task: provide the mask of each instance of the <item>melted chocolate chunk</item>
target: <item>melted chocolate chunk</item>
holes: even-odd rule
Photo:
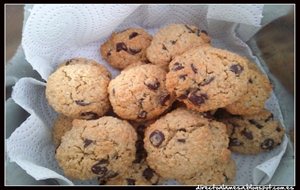
[[[84,148],[85,148],[93,142],[93,140],[87,139],[85,139],[84,142]]]
[[[229,144],[229,146],[240,146],[244,144],[241,142],[236,138],[230,138],[229,141],[230,139]]]
[[[129,40],[139,35],[137,32],[132,32],[129,36]]]
[[[99,117],[96,113],[92,112],[83,112],[85,113],[81,113],[82,118],[83,117],[87,117],[86,120],[92,120],[100,118]]]
[[[230,66],[230,71],[236,74],[236,76],[239,76],[242,72],[244,69],[240,64],[234,64]]]
[[[191,68],[194,73],[198,73],[198,71],[196,67],[195,68],[194,64],[191,64]]]
[[[276,129],[277,132],[281,132],[282,129],[278,126]]]
[[[184,139],[177,139],[177,141],[181,143],[185,143],[187,141]]]
[[[138,116],[139,119],[145,119],[147,116],[147,112],[145,111],[141,111]]]
[[[179,79],[185,80],[187,76],[187,74],[182,74],[184,75],[179,75]]]
[[[183,65],[177,62],[173,64],[175,65],[172,67],[173,72],[174,71],[177,71],[182,69],[185,67],[181,66]]]
[[[273,120],[273,114],[271,113],[267,119],[266,118],[264,122],[269,122],[267,121]]]
[[[251,131],[250,131],[245,128],[245,129],[241,131],[241,134],[245,136],[247,139],[252,140],[253,139],[253,135]]]
[[[159,147],[165,139],[164,135],[161,131],[155,130],[155,131],[151,133],[149,139],[152,145],[156,147]]]
[[[177,41],[176,39],[176,41],[172,40],[170,41],[172,45],[175,45]]]
[[[91,171],[96,174],[100,176],[98,177],[102,177],[105,176],[108,170],[106,167],[102,167],[98,165],[94,165],[93,167],[92,165]]]
[[[143,176],[146,180],[150,181],[148,180],[151,180],[154,175],[154,171],[150,168],[149,167],[147,168],[143,171]]]
[[[135,179],[127,178],[126,177],[127,184],[130,185],[135,185],[135,181],[137,181]]]
[[[75,103],[78,105],[82,106],[86,106],[92,104],[90,102],[86,102],[83,100],[75,100]]]
[[[208,98],[207,94],[203,93],[200,93],[199,95],[198,91],[194,91],[190,93],[189,93],[188,97],[189,101],[193,103],[195,105],[200,105],[204,103]]]
[[[146,84],[144,83],[149,89],[153,90],[157,90],[160,86],[160,82],[156,81],[157,82],[151,83]]]
[[[250,120],[249,121],[249,122],[257,127],[258,129],[262,129],[264,127],[261,125],[256,121],[252,119]]]
[[[273,147],[275,142],[274,141],[273,139],[269,138],[265,140],[263,141],[265,142],[261,143],[261,148],[265,150],[271,150],[275,147]]]
[[[170,98],[170,94],[166,94],[168,95],[162,96],[160,98],[160,105],[165,106],[167,105],[165,104]]]
[[[252,84],[253,82],[251,78],[247,81]]]
[[[140,50],[142,49],[135,49],[129,48],[128,54],[129,53],[132,55],[134,55],[142,51]]]
[[[116,51],[119,52],[122,50],[127,51],[127,47],[125,43],[121,42],[119,43],[117,43],[116,46]]]

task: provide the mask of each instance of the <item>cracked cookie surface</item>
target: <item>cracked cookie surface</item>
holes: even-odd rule
[[[183,53],[186,51],[195,47],[210,45],[210,37],[208,36],[206,31],[198,29],[198,28],[192,25],[176,24],[171,24],[159,30],[154,36],[150,46],[146,50],[148,60],[152,63],[163,67],[167,67],[167,66],[174,57]]]
[[[174,98],[167,90],[165,86],[166,72],[158,66],[146,64],[134,67],[130,69],[122,71],[117,77],[110,82],[108,89],[109,95],[109,99],[113,108],[114,112],[119,116],[124,119],[140,121],[150,120],[157,117],[170,107],[174,100]]]
[[[110,106],[108,98],[107,86],[108,86],[110,79],[110,74],[105,67],[92,60],[81,58],[67,60],[62,65],[58,67],[56,71],[49,76],[46,87],[46,97],[50,105],[58,112],[72,118],[89,119],[95,119],[105,114],[108,110]]]
[[[60,167],[63,169],[65,175],[72,178],[84,180],[96,178],[97,177],[102,180],[105,180],[116,177],[127,171],[135,158],[135,141],[137,140],[136,133],[133,127],[126,121],[115,118],[113,117],[105,116],[96,120],[80,120],[76,119],[74,120],[72,129],[63,136],[61,143],[56,152],[56,158]]]
[[[238,100],[241,96],[245,94],[247,90],[248,80],[248,60],[234,53],[224,50],[211,47],[202,47],[200,48],[196,48],[185,53],[173,59],[169,66],[169,71],[166,78],[166,84],[168,91],[176,96],[177,100],[184,102],[188,108],[196,111],[203,112],[216,109],[222,107],[224,107]]]
[[[153,37],[144,30],[140,28],[129,28],[129,29],[117,33],[113,33],[109,39],[105,43],[101,45],[100,51],[102,56],[109,64],[118,69],[123,69],[133,63],[139,61],[146,61],[146,49],[150,44]]]
[[[232,151],[244,154],[257,154],[261,152],[269,151],[273,149],[280,144],[284,135],[285,131],[278,121],[274,120],[272,113],[265,109],[254,115],[240,116],[232,116],[222,120],[226,125],[228,129],[228,133],[230,137],[230,141],[229,146]]]
[[[56,147],[60,144],[62,136],[68,131],[72,128],[72,123],[73,119],[65,116],[61,114],[60,114],[55,121],[52,131],[52,136],[53,142]]]
[[[231,152],[227,149],[229,141],[226,131],[226,126],[222,123],[204,118],[201,114],[182,108],[178,108],[157,120],[157,121],[146,128],[144,142],[147,153],[147,163],[162,177],[166,179],[173,179],[177,180],[184,179],[188,179],[203,171],[208,167],[213,166],[218,163],[229,163]]]
[[[213,166],[211,166],[207,168],[203,171],[198,173],[193,177],[189,179],[181,179],[179,180],[181,184],[188,185],[200,185],[198,184],[205,185],[220,185],[224,184],[229,185],[233,184],[235,179],[236,173],[236,166],[235,162],[232,158],[228,163],[217,164]]]
[[[272,87],[267,77],[261,73],[255,70],[251,69],[249,69],[249,75],[247,92],[241,98],[235,102],[231,104],[226,106],[226,110],[232,114],[243,115],[250,115],[255,114],[259,112],[264,108],[266,100],[268,99],[272,90]]]

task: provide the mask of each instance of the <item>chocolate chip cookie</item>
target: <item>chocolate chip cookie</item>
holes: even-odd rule
[[[150,120],[157,117],[170,107],[174,100],[174,98],[167,90],[165,84],[166,76],[166,72],[158,66],[154,65],[147,65],[142,65],[123,71],[114,79],[110,83],[108,88],[109,94],[109,99],[113,108],[114,112],[119,116],[124,119],[140,121]]]
[[[155,171],[148,166],[147,163],[143,162],[144,163],[137,163],[132,165],[126,172],[126,174],[121,175],[115,178],[109,180],[105,182],[104,180],[103,183],[103,184],[110,185],[155,185],[159,182],[160,178],[155,172]]]
[[[229,139],[226,130],[226,126],[222,123],[204,118],[201,114],[183,108],[179,108],[162,117],[146,129],[144,141],[146,151],[148,152],[147,161],[150,167],[154,170],[162,177],[166,179],[173,179],[178,180],[191,178],[204,171],[209,167],[214,166],[218,163],[228,163],[231,154],[228,148]]]
[[[82,58],[77,59],[72,59],[65,62],[53,73],[48,78],[46,89],[46,97],[50,105],[58,112],[72,118],[91,119],[96,119],[106,113],[110,107],[107,89],[110,79],[110,74],[105,67],[99,64],[95,61]]]
[[[224,107],[238,100],[246,93],[248,85],[249,70],[247,65],[248,60],[234,53],[224,50],[211,47],[200,47],[189,51],[173,59],[169,66],[169,72],[166,78],[166,85],[169,92],[177,97],[177,99],[185,103],[188,108],[196,111],[203,112],[216,109],[222,107]]]
[[[65,116],[61,114],[57,117],[57,118],[54,124],[52,131],[52,136],[53,142],[56,147],[60,144],[62,136],[68,131],[72,128],[72,123],[73,119]]]
[[[213,166],[211,166],[207,168],[203,171],[198,173],[193,177],[188,179],[181,179],[178,181],[182,184],[187,185],[200,185],[198,184],[205,185],[221,185],[223,184],[230,185],[234,183],[234,181],[236,173],[236,166],[235,161],[231,159],[228,163],[217,164]]]
[[[227,126],[230,137],[230,141],[229,146],[232,151],[244,154],[257,154],[261,152],[269,151],[273,149],[280,144],[284,135],[285,131],[278,121],[274,120],[272,113],[265,109],[254,115],[242,116],[233,116],[230,118],[224,119],[223,121]]]
[[[146,61],[146,48],[150,45],[152,38],[146,31],[140,28],[130,28],[128,29],[117,33],[113,33],[109,39],[105,43],[101,45],[100,51],[103,58],[110,64],[114,67],[118,69],[123,69],[129,65],[135,62],[140,61]]]
[[[96,120],[80,120],[76,119],[74,120],[72,129],[63,136],[61,143],[56,152],[56,158],[60,167],[63,169],[65,175],[74,179],[79,179],[83,180],[92,179],[97,177],[101,180],[107,180],[118,176],[126,172],[130,167],[135,157],[135,141],[137,140],[136,133],[132,126],[128,122],[109,116],[105,116]]]
[[[249,69],[249,73],[248,84],[247,92],[241,98],[235,102],[226,106],[227,111],[233,114],[242,115],[250,115],[255,114],[259,112],[264,108],[266,100],[268,99],[272,90],[272,87],[267,77],[259,72],[251,69]]]
[[[176,56],[181,54],[190,49],[201,46],[205,46],[210,44],[210,37],[208,36],[206,31],[200,29],[195,26],[191,25],[179,24],[171,24],[159,30],[157,34],[154,35],[151,45],[147,49],[147,56],[148,60],[152,63],[163,67],[168,65],[172,59]]]

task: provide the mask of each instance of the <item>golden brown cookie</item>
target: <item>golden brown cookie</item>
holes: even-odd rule
[[[74,120],[72,129],[63,136],[61,143],[56,152],[56,158],[60,167],[63,169],[65,175],[74,179],[79,179],[83,180],[92,179],[97,177],[103,180],[111,179],[126,172],[130,167],[135,157],[135,143],[137,139],[135,130],[133,128],[127,121],[121,120],[113,117],[105,116],[96,120],[80,120],[76,119]]]
[[[149,120],[153,119],[157,117],[170,107],[174,100],[174,98],[167,90],[165,84],[166,76],[166,72],[158,66],[154,65],[149,65],[147,64],[134,67],[130,69],[122,71],[121,74],[111,81],[108,88],[109,94],[109,99],[113,108],[114,112],[123,119],[141,121]]]
[[[109,39],[105,43],[101,45],[100,51],[102,56],[109,64],[118,69],[123,69],[133,63],[140,61],[146,61],[146,48],[150,45],[152,38],[146,31],[140,28],[130,28],[128,29],[117,33],[113,33]]]
[[[208,36],[206,31],[200,29],[195,26],[191,25],[179,24],[171,24],[159,30],[154,36],[150,46],[147,49],[147,56],[148,60],[152,63],[163,67],[167,66],[174,57],[180,55],[186,51],[195,47],[204,46],[210,45],[210,37]]]
[[[108,98],[107,86],[108,86],[110,79],[110,74],[105,67],[92,60],[81,58],[69,60],[64,63],[53,73],[48,78],[46,89],[46,97],[50,105],[58,112],[72,118],[95,119],[105,114],[108,110],[110,106]]]
[[[166,80],[166,85],[169,92],[177,97],[177,99],[185,103],[187,108],[201,112],[203,112],[218,109],[216,108],[224,107],[238,100],[241,96],[245,94],[247,90],[249,72],[247,59],[236,54],[228,51],[211,47],[200,47],[189,51],[173,59],[169,66],[170,71],[167,75]]]

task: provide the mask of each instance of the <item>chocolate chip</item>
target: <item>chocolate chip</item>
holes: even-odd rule
[[[85,148],[93,142],[93,141],[89,139],[85,139],[84,142],[84,148]]]
[[[172,40],[170,41],[172,45],[176,44],[177,40],[176,41]]]
[[[237,138],[229,138],[229,146],[239,146],[243,145],[242,141],[241,143]]]
[[[127,51],[127,47],[125,43],[121,42],[119,43],[117,43],[116,46],[116,51],[118,52],[122,50]]]
[[[241,74],[244,68],[239,64],[234,64],[230,66],[230,71],[234,73],[238,76]]]
[[[160,146],[165,139],[164,135],[161,131],[155,130],[155,131],[151,133],[149,138],[151,143],[152,143],[153,146],[158,147]]]
[[[269,150],[273,149],[274,141],[273,139],[269,138],[265,140],[263,141],[265,142],[261,143],[261,148],[265,150]]]
[[[253,82],[251,78],[247,81],[252,84]]]
[[[86,106],[92,104],[90,102],[86,102],[83,100],[75,100],[75,103],[78,105],[82,106]]]
[[[175,65],[172,67],[173,72],[174,71],[177,71],[182,69],[185,67],[181,66],[183,65],[177,62],[173,64]]]
[[[281,132],[282,129],[278,126],[276,129],[277,132]]]
[[[191,64],[192,71],[195,73],[199,73],[198,72],[197,68],[195,68],[194,64]]]
[[[140,50],[142,49],[135,49],[129,48],[128,54],[129,53],[132,55],[134,55],[142,51]]]
[[[107,53],[107,57],[111,56],[111,51],[113,50],[109,50]]]
[[[150,89],[153,90],[157,90],[159,88],[160,84],[160,82],[156,81],[153,83],[146,83],[148,84],[143,83]]]
[[[142,111],[138,114],[138,118],[143,119],[145,119],[147,116],[147,112],[146,111]]]
[[[189,33],[193,33],[196,32],[187,25],[184,26],[189,30]]]
[[[185,143],[187,141],[184,139],[177,139],[178,142]]]
[[[203,33],[207,35],[208,35],[207,31],[205,30],[201,30],[201,33]]]
[[[163,44],[162,47],[163,50],[167,50],[166,46]]]
[[[264,127],[261,125],[256,121],[252,119],[250,120],[249,121],[249,122],[257,127],[258,129],[262,129]]]
[[[244,135],[247,139],[252,140],[253,138],[252,132],[246,129],[246,128],[240,132],[242,133],[240,134]]]
[[[137,32],[132,32],[129,36],[129,40],[139,35]]]
[[[96,113],[92,112],[85,112],[80,114],[82,115],[80,116],[84,117],[88,117],[84,119],[88,120],[92,120],[100,118],[99,117]]]
[[[203,79],[205,80],[201,82],[200,85],[200,86],[204,86],[209,84],[210,83],[216,78],[214,76],[207,79]]]
[[[166,94],[168,95],[161,96],[160,99],[160,105],[165,106],[167,105],[165,104],[170,98],[171,97],[170,94]]]
[[[109,178],[113,178],[119,175],[120,174],[116,172],[109,170],[111,171],[108,171],[105,177],[109,179]]]
[[[94,167],[93,165],[91,169],[92,171],[92,172],[98,175],[100,176],[98,177],[102,177],[106,175],[107,171],[108,171],[106,167],[102,167],[98,165],[94,165]]]
[[[273,114],[272,113],[268,116],[267,120],[266,118],[264,122],[269,122],[267,121],[273,120]]]
[[[150,168],[149,167],[147,168],[143,171],[143,176],[146,180],[150,181],[148,180],[151,180],[154,175],[154,171]]]
[[[179,79],[185,80],[187,76],[187,74],[182,74],[184,75],[179,75]]]
[[[188,99],[188,100],[194,104],[195,105],[200,105],[204,103],[208,98],[207,94],[203,93],[200,93],[200,95],[198,91],[194,91],[190,93],[189,92]]]
[[[137,181],[135,179],[127,178],[126,177],[127,184],[130,185],[135,185],[135,181]]]

